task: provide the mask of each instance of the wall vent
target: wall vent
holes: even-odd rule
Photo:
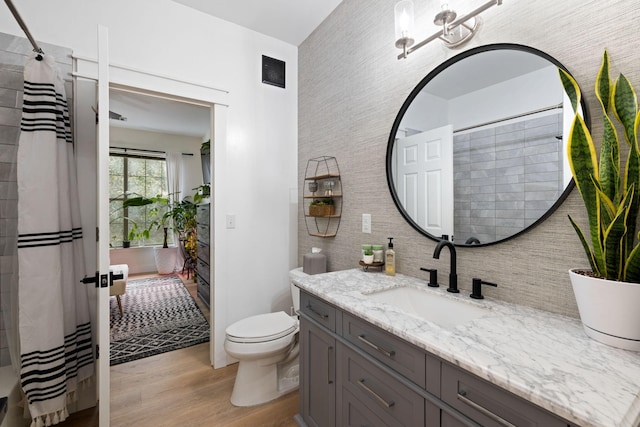
[[[262,56],[262,81],[263,83],[285,88],[285,63],[286,62],[263,55]]]

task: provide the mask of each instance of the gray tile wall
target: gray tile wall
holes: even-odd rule
[[[24,80],[23,77],[24,65],[33,48],[25,38],[0,33],[0,366],[6,366],[11,364],[8,345],[8,338],[15,330],[10,313],[15,307],[18,272],[17,249],[17,229],[18,217],[17,204],[18,200],[16,174],[17,149],[20,132],[20,126]],[[41,44],[46,54],[54,55],[65,75],[67,96],[71,98],[72,91],[71,80],[71,50],[46,44]],[[73,100],[69,99],[70,107]]]
[[[299,186],[302,184],[307,159],[323,155],[336,156],[340,166],[344,196],[340,228],[335,238],[325,240],[307,235],[300,202],[298,232],[299,261],[314,246],[321,247],[328,257],[328,269],[337,270],[357,267],[361,243],[386,243],[386,237],[394,236],[398,272],[429,280],[419,267],[438,268],[441,278],[447,278],[449,254],[443,254],[439,261],[432,258],[435,242],[419,234],[402,219],[389,194],[385,172],[386,147],[393,121],[404,101],[420,80],[445,60],[469,48],[492,43],[513,43],[527,45],[544,51],[565,65],[577,80],[594,119],[594,134],[599,135],[602,129],[593,87],[604,49],[609,51],[614,77],[622,70],[636,88],[640,87],[638,54],[629,31],[640,27],[640,2],[624,0],[568,0],[506,1],[482,14],[483,25],[479,33],[467,45],[455,50],[447,50],[436,40],[403,60],[396,59],[399,52],[394,45],[394,0],[345,0],[299,47]],[[579,195],[575,189],[559,208],[539,226],[515,239],[488,247],[458,249],[458,280],[463,292],[470,291],[472,277],[477,277],[498,283],[499,287],[485,290],[488,296],[576,317],[578,313],[567,270],[589,264],[567,217],[569,213],[583,225],[587,221]],[[436,2],[415,2],[416,30],[423,37],[437,30],[431,22],[439,6]],[[372,214],[372,234],[361,233],[361,213]],[[454,6],[462,14],[477,7],[477,1],[459,0]]]
[[[562,134],[562,113],[546,116],[455,135],[453,139],[454,147],[454,217],[455,242],[464,243],[472,237],[483,243],[501,240],[521,231],[536,221],[553,205],[565,188],[562,182],[563,164],[562,141],[555,138]]]

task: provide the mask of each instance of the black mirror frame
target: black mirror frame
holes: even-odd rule
[[[411,218],[402,205],[396,191],[392,175],[392,154],[399,126],[406,112],[416,97],[431,80],[450,66],[468,57],[484,52],[496,50],[514,50],[527,52],[541,57],[552,63],[557,67],[569,72],[567,68],[554,58],[544,52],[529,46],[506,43],[500,43],[475,47],[450,58],[438,66],[424,77],[412,91],[403,104],[394,121],[387,144],[386,159],[386,171],[388,187],[395,205],[406,221],[418,232],[431,240],[440,241],[440,237],[434,236],[423,229]],[[553,205],[539,218],[533,223],[522,230],[506,238],[487,243],[471,244],[454,243],[455,246],[468,247],[480,247],[489,246],[513,239],[533,229],[549,217],[565,200],[576,185],[572,178],[563,192]],[[585,123],[590,129],[590,120],[588,110],[583,96],[581,100],[581,106]]]

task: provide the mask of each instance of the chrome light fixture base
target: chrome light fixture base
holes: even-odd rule
[[[405,58],[408,54],[408,48],[412,46],[415,42],[413,38],[406,37],[398,39],[395,43],[395,46],[403,50],[402,54]]]
[[[413,45],[415,41],[413,38],[406,37],[404,38],[398,39],[395,43],[395,47],[402,49],[407,48]]]
[[[398,59],[406,58],[409,54],[417,50],[423,46],[436,39],[440,39],[449,48],[455,48],[464,44],[470,40],[480,28],[481,21],[478,15],[493,6],[497,6],[501,5],[503,0],[489,0],[489,1],[472,11],[457,19],[457,13],[446,6],[434,17],[434,24],[442,26],[441,30],[414,45],[414,40],[408,33],[404,37],[396,39],[395,46],[402,49],[402,53],[398,55]],[[408,3],[413,4],[409,1],[405,0],[399,3]],[[406,27],[412,27],[414,24],[407,25],[405,22]],[[413,6],[408,7],[413,11]],[[406,20],[406,15],[402,17]]]
[[[446,48],[456,48],[468,42],[476,33],[480,27],[481,21],[480,17],[474,17],[463,23],[452,30],[450,28],[447,35],[443,34],[438,38],[445,43]]]
[[[433,23],[439,26],[445,26],[450,23],[454,21],[457,16],[456,12],[452,10],[446,9],[438,13],[435,17]]]

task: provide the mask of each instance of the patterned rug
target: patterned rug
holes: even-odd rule
[[[174,275],[128,281],[125,294],[121,296],[124,314],[121,318],[115,297],[110,298],[110,310],[111,326],[110,365],[115,365],[190,346],[209,341],[210,330],[208,322],[180,278]]]

